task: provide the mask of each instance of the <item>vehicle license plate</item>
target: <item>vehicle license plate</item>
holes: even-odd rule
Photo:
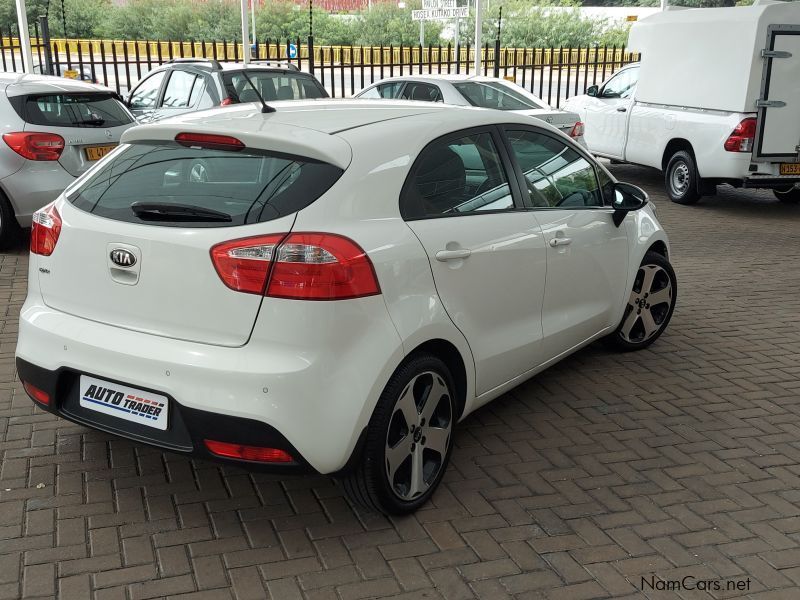
[[[780,175],[800,175],[800,163],[782,163],[780,166]]]
[[[102,158],[112,151],[117,145],[108,145],[106,146],[101,146],[89,147],[85,148],[85,153],[88,161],[96,161]]]
[[[168,408],[168,398],[162,395],[137,389],[106,381],[81,374],[80,381],[80,403],[81,407],[113,416],[125,420],[162,430],[167,430]]]

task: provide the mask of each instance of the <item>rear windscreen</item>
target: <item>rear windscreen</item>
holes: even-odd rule
[[[329,164],[292,156],[266,153],[247,149],[238,152],[185,147],[175,144],[140,144],[124,147],[92,176],[70,194],[68,198],[76,207],[99,216],[121,221],[178,227],[214,227],[242,225],[273,220],[299,211],[312,203],[329,189],[343,173],[342,169]]]
[[[15,109],[22,119],[28,123],[39,126],[62,127],[102,127],[106,128],[132,124],[133,120],[120,102],[110,93],[72,93],[68,94],[19,96],[11,99]]]
[[[259,98],[247,78],[252,82],[265,101],[314,99],[328,97],[327,93],[315,79],[307,75],[301,73],[248,70],[247,77],[240,72],[231,72],[223,74],[223,81],[229,98],[238,102],[258,102]]]

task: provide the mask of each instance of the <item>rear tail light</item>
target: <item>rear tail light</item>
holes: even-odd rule
[[[222,457],[250,461],[274,463],[288,463],[293,462],[293,458],[286,451],[279,449],[265,447],[251,446],[205,439],[204,442],[207,449],[213,454]]]
[[[28,382],[23,382],[23,387],[26,392],[30,398],[39,403],[45,405],[50,405],[50,397],[48,393],[40,389],[32,384]]]
[[[577,121],[572,128],[569,134],[571,138],[576,138],[580,137],[584,135],[584,125],[582,121]]]
[[[221,106],[227,106],[235,104],[235,102],[232,98],[228,97],[227,97],[221,101]]]
[[[336,300],[356,298],[379,294],[380,289],[372,263],[364,251],[353,241],[342,236],[328,233],[293,233],[242,239],[220,244],[211,248],[211,257],[219,276],[228,287],[240,292],[263,294],[271,297],[308,300]]]
[[[738,124],[732,133],[723,144],[726,151],[731,152],[752,153],[756,134],[756,118],[751,117],[743,120]]]
[[[230,136],[211,134],[188,133],[187,132],[176,134],[175,141],[182,145],[187,147],[217,150],[239,151],[245,148],[245,144],[238,139]]]
[[[3,134],[3,140],[13,151],[29,160],[38,161],[58,161],[65,147],[65,141],[61,136],[49,133],[25,132],[16,132]]]
[[[30,248],[31,253],[49,257],[53,252],[57,244],[62,226],[62,220],[54,204],[51,203],[33,214],[32,219],[32,226]]]

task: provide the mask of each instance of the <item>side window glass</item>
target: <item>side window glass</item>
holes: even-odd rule
[[[170,77],[166,87],[162,103],[162,107],[167,108],[187,108],[193,106],[190,102],[193,88],[200,79],[197,75],[183,71],[173,71]]]
[[[579,208],[603,206],[603,199],[593,165],[576,151],[559,140],[546,135],[530,131],[512,131],[506,132],[514,155],[524,174],[531,203],[536,207],[549,208]]]
[[[385,98],[392,99],[397,97],[399,90],[402,86],[403,82],[399,81],[382,84],[377,86],[380,97]]]
[[[377,86],[370,89],[359,95],[359,98],[374,99],[382,98]]]
[[[405,219],[414,219],[441,216],[453,216],[481,211],[509,210],[515,208],[506,173],[494,142],[489,133],[479,133],[452,140],[435,142],[426,147],[420,155],[412,172],[401,202],[401,213]]]
[[[189,107],[196,107],[199,109],[209,108],[213,106],[208,88],[209,83],[205,77],[197,77],[192,89],[189,101]]]
[[[614,181],[608,171],[600,165],[597,166],[597,173],[600,187],[605,206],[606,205],[611,205],[615,199],[616,194]]]
[[[401,98],[403,99],[430,102],[442,102],[442,97],[439,88],[431,84],[411,82],[404,89]]]
[[[161,71],[144,80],[133,92],[130,97],[130,107],[133,109],[147,109],[154,108],[157,101],[160,88],[166,72]]]
[[[602,96],[606,98],[628,97],[632,93],[638,78],[638,69],[629,69],[612,78],[603,88]]]

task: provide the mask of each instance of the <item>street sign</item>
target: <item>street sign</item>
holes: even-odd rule
[[[287,52],[286,53],[288,58],[291,59],[296,59],[298,55],[298,52],[296,44],[292,43],[290,43],[287,48]]]
[[[470,15],[468,6],[457,7],[457,0],[423,0],[422,10],[412,10],[412,21],[439,20],[445,20],[457,18],[466,18]]]

